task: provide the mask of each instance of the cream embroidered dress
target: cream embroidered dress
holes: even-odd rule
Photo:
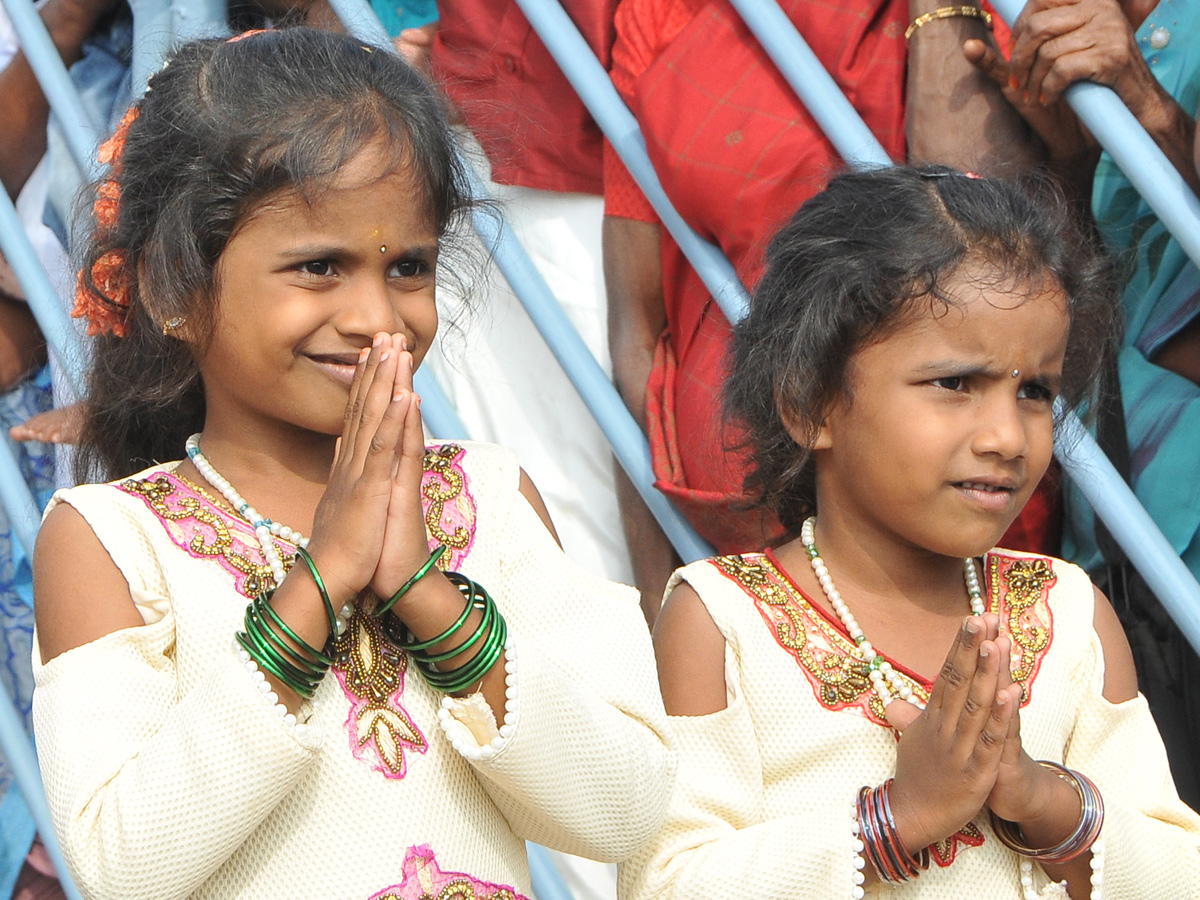
[[[647,633],[634,590],[596,578],[568,561],[518,490],[519,470],[512,453],[490,445],[468,443],[428,448],[422,487],[430,543],[449,547],[439,565],[461,572],[488,588],[509,624],[516,678],[503,719],[511,726],[482,759],[459,702],[439,721],[441,700],[371,617],[356,613],[335,646],[335,664],[315,695],[310,720],[299,736],[276,716],[239,661],[233,640],[249,600],[272,580],[250,525],[223,510],[208,493],[174,474],[177,463],[151,469],[121,483],[75,487],[56,496],[82,513],[126,578],[147,625],[113,633],[40,665],[36,648],[35,730],[50,806],[72,872],[86,896],[100,898],[293,898],[509,900],[530,890],[523,840],[607,861],[622,860],[649,837],[661,822],[673,767]],[[279,539],[284,559],[295,549]]]
[[[721,895],[755,898],[850,898],[853,885],[852,808],[859,787],[879,784],[895,773],[896,740],[844,627],[809,601],[766,554],[701,560],[675,573],[696,590],[726,640],[727,708],[711,715],[670,719],[679,743],[679,769],[664,828],[620,873],[623,900],[682,900]],[[1062,762],[1092,777],[1104,796],[1107,814],[1103,830],[1103,898],[1200,898],[1200,818],[1177,799],[1159,737],[1142,697],[1115,706],[1102,698],[1103,657],[1092,623],[1094,601],[1091,583],[1080,569],[1058,560],[996,550],[984,559],[987,602],[1014,641],[1013,675],[1023,686],[1021,721],[1023,744],[1033,758]],[[903,887],[870,886],[866,896],[966,900],[1023,900],[1018,857],[999,843],[983,816],[934,849],[931,868]],[[1044,898],[1066,896],[1035,866],[1033,892]],[[932,686],[892,661],[923,700]]]

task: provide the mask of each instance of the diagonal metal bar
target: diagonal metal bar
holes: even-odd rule
[[[738,13],[847,164],[853,168],[885,167],[893,164],[891,159],[791,21],[774,0],[729,0]]]
[[[705,240],[680,216],[667,196],[649,159],[640,126],[620,97],[600,62],[557,0],[515,0],[519,6],[653,207],[664,225],[687,258],[729,321],[738,322],[748,308],[749,298],[732,265],[720,250]]]

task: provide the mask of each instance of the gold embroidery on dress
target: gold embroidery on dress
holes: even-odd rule
[[[1021,704],[1027,703],[1029,698],[1029,680],[1037,666],[1039,655],[1050,645],[1050,631],[1036,615],[1038,605],[1045,600],[1048,586],[1057,579],[1046,559],[1012,559],[993,554],[989,559],[990,576],[993,596],[1000,596],[1000,591],[996,590],[1002,577],[1004,584],[1003,605],[1007,607],[1006,621],[1008,631],[1014,645],[1012,679],[1022,685]]]
[[[880,724],[887,724],[883,702],[871,688],[870,665],[851,651],[851,642],[822,618],[801,593],[795,589],[764,555],[756,554],[715,558],[713,562],[728,576],[769,609],[760,608],[772,626],[777,642],[792,653],[814,681],[820,703],[832,709],[839,709],[849,705],[866,705],[872,717]],[[927,693],[922,685],[900,673],[909,683],[916,697],[927,701]]]
[[[464,488],[463,476],[453,466],[454,458],[463,450],[459,445],[448,444],[435,448],[427,448],[423,460],[423,471],[437,474],[445,484],[433,479],[425,480],[422,485],[423,496],[429,501],[425,511],[425,521],[431,537],[439,543],[458,550],[466,549],[471,537],[470,529],[457,525],[450,534],[442,526],[441,522],[445,504],[457,500]]]
[[[189,550],[196,556],[220,558],[231,568],[245,576],[241,589],[246,596],[254,597],[275,587],[274,580],[270,567],[236,551],[227,523],[222,516],[203,507],[197,498],[187,495],[175,497],[175,509],[167,504],[167,499],[175,493],[176,486],[165,472],[144,480],[130,479],[122,482],[121,487],[130,493],[141,496],[164,522],[180,523],[193,520],[209,527],[213,532],[212,541],[206,542],[204,533],[198,530],[186,539]],[[291,562],[284,558],[285,567]]]
[[[386,638],[378,619],[356,605],[345,630],[333,643],[334,665],[345,690],[355,698],[352,711],[355,722],[354,738],[359,752],[366,751],[373,741],[379,759],[393,777],[402,777],[406,772],[405,750],[426,751],[426,740],[406,710],[393,698],[402,687],[409,658]]]

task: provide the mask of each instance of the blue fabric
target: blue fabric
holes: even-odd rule
[[[32,733],[30,718],[33,683],[30,665],[33,627],[31,567],[20,543],[12,538],[7,518],[0,508],[0,623],[3,627],[0,648],[0,685],[12,699],[28,731]],[[0,897],[8,897],[34,836],[34,825],[5,760],[0,755]],[[0,398],[0,439],[7,440],[7,431],[12,426],[52,407],[49,368],[43,368],[36,376],[21,383]],[[41,509],[48,500],[54,488],[54,447],[39,443],[15,444],[19,465]]]
[[[1127,329],[1118,364],[1131,456],[1134,493],[1194,574],[1200,575],[1200,386],[1153,364],[1149,357],[1200,312],[1200,273],[1107,153],[1098,164],[1093,190],[1093,213],[1108,245],[1131,264],[1123,295]],[[1137,31],[1139,46],[1155,77],[1191,116],[1200,104],[1200,44],[1191,39],[1200,27],[1200,3],[1162,0]],[[1094,535],[1094,514],[1077,490],[1069,485],[1065,497],[1064,557],[1094,573],[1105,565]],[[1158,28],[1167,28],[1171,36],[1166,47],[1156,50],[1150,45],[1150,35]]]
[[[371,0],[371,6],[390,36],[396,37],[403,29],[422,26],[437,20],[439,16],[435,0]]]

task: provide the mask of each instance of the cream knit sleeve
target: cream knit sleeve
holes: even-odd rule
[[[656,677],[649,634],[638,605],[636,590],[597,577],[568,560],[526,500],[518,494],[504,525],[499,585],[488,585],[510,626],[510,640],[517,650],[515,691],[510,688],[509,711],[517,710],[512,734],[489,758],[470,757],[486,789],[519,836],[562,851],[604,861],[622,861],[654,834],[661,822],[673,775],[674,758]]]
[[[34,719],[39,759],[54,823],[75,881],[86,897],[158,900],[187,897],[254,831],[315,758],[320,736],[311,731],[299,737],[274,714],[266,697],[256,689],[233,649],[232,635],[200,681],[182,696],[175,668],[176,620],[168,598],[157,591],[148,545],[139,542],[137,518],[118,502],[93,504],[66,498],[82,511],[128,579],[139,605],[166,613],[145,626],[121,630],[69,651],[40,666],[35,649]]]
[[[1103,658],[1099,638],[1092,634],[1086,660],[1077,671],[1076,695],[1084,698],[1065,756],[1064,764],[1085,774],[1097,784],[1105,802],[1105,820],[1101,835],[1103,855],[1103,895],[1106,900],[1131,900],[1148,897],[1200,897],[1200,817],[1179,799],[1170,776],[1165,750],[1143,696],[1114,705],[1103,697]]]
[[[725,894],[757,898],[850,898],[853,885],[852,795],[842,803],[813,803],[788,814],[768,817],[764,808],[763,772],[752,720],[742,691],[735,651],[726,646],[727,708],[703,717],[674,717],[670,719],[679,747],[679,768],[664,827],[620,872],[619,894],[625,900],[683,900]]]

